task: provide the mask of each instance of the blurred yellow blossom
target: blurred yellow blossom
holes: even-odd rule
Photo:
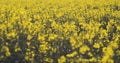
[[[29,34],[27,37],[28,40],[31,40],[32,38],[31,34],[30,36]]]
[[[100,44],[96,43],[92,46],[95,48],[100,48]]]
[[[71,53],[66,55],[68,57],[73,57],[78,54],[75,50],[74,52]]]
[[[65,63],[66,61],[66,60],[65,56],[61,56],[58,60],[58,63]]]
[[[90,50],[91,49],[87,46],[81,46],[79,50],[80,53],[85,54],[85,52]]]

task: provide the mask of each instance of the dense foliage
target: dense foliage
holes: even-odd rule
[[[0,0],[0,63],[89,63],[87,62],[96,63],[120,63],[120,1],[118,0]]]

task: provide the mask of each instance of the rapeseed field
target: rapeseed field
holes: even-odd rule
[[[0,0],[0,63],[120,63],[120,0]]]

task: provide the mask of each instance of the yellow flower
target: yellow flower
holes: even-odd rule
[[[21,48],[19,47],[17,48],[15,48],[15,52],[21,51]]]
[[[29,60],[29,56],[25,56],[25,60]]]
[[[56,34],[51,34],[50,33],[49,38],[48,40],[52,40],[58,37],[57,36]]]
[[[70,37],[70,42],[72,47],[76,45],[76,40],[72,37]]]
[[[35,55],[34,51],[30,52],[32,53],[32,57],[36,56]]]
[[[52,48],[52,51],[55,52],[56,52],[56,48]]]
[[[74,52],[71,53],[66,55],[68,57],[73,57],[78,54],[75,50]]]
[[[93,56],[93,55],[90,51],[88,54],[89,56]]]
[[[66,60],[65,56],[61,56],[58,60],[58,63],[65,63],[66,61]]]
[[[80,46],[79,52],[83,54],[85,54],[85,52],[90,50],[91,49],[87,46],[85,45],[81,47]]]
[[[105,47],[101,49],[103,50],[101,51],[106,52],[106,49],[108,48]]]
[[[3,46],[1,50],[2,51],[9,51],[9,48],[7,46]]]
[[[6,56],[10,56],[11,54],[8,50],[5,54]]]
[[[16,33],[14,32],[9,33],[7,34],[7,38],[13,37],[13,39],[16,35]]]
[[[27,42],[28,47],[31,43],[29,42]]]
[[[30,36],[29,34],[27,37],[28,40],[31,40],[32,38],[31,34]]]
[[[6,45],[8,45],[8,42],[6,42]]]
[[[39,51],[42,53],[46,53],[49,48],[48,47],[48,43],[47,42],[43,42],[39,47]]]
[[[106,63],[108,61],[109,57],[108,55],[107,55],[103,57],[101,61],[103,62],[101,63]]]
[[[53,63],[53,59],[49,58],[44,58],[45,61],[51,63]]]
[[[96,61],[96,58],[92,57],[89,61],[94,62]]]
[[[65,13],[60,12],[55,16],[60,17]]]
[[[117,26],[117,30],[120,30],[120,26]]]
[[[118,48],[118,44],[117,43],[112,41],[110,44],[110,46],[116,49]]]
[[[28,51],[30,51],[29,47],[27,50]]]
[[[113,47],[108,46],[110,47],[107,47],[107,49],[105,53],[105,54],[110,56],[111,58],[114,54],[114,52],[112,48]]]
[[[38,40],[43,41],[45,40],[45,37],[44,36],[40,36],[39,34],[38,39]]]
[[[100,44],[96,43],[92,46],[95,48],[100,48]]]

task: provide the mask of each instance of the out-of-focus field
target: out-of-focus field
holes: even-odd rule
[[[120,0],[0,0],[0,63],[120,63]]]

